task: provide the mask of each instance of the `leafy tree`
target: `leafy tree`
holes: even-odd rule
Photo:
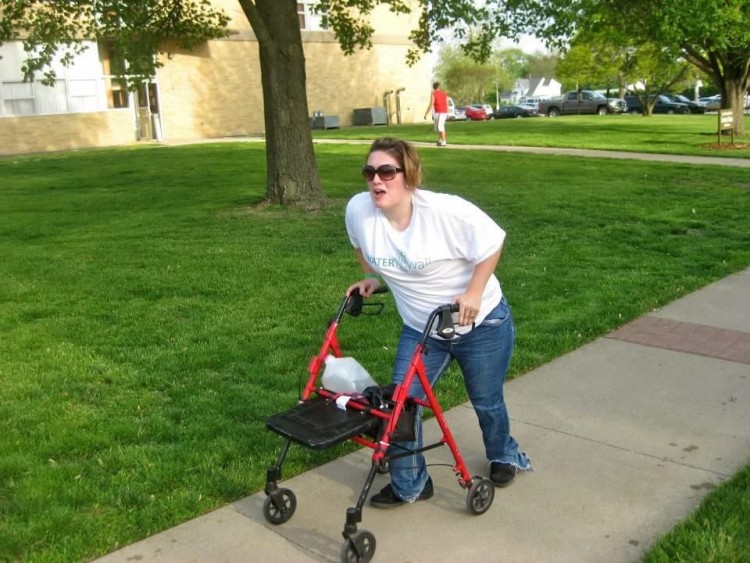
[[[623,68],[623,72],[631,84],[639,84],[643,86],[643,90],[635,93],[639,96],[646,117],[650,115],[657,100],[656,96],[670,90],[685,77],[689,68],[689,64],[679,57],[673,49],[666,49],[651,43],[646,43],[641,45],[631,47],[625,60]]]
[[[462,51],[459,47],[451,45],[444,45],[440,50],[438,60],[435,67],[435,74],[441,83],[459,105],[472,103],[484,100],[490,84],[494,90],[495,69],[488,64],[477,63]]]
[[[546,40],[549,46],[564,49],[579,30],[595,29],[603,24],[629,37],[637,44],[649,43],[668,51],[677,48],[683,58],[710,76],[722,95],[722,107],[734,109],[736,134],[744,135],[743,104],[750,80],[750,0],[692,0],[688,3],[671,0],[541,0],[485,0],[472,8],[470,0],[418,0],[425,8],[417,46],[427,50],[432,41],[439,41],[441,29],[466,22],[473,29],[481,29],[483,33],[474,35],[463,46],[480,61],[489,58],[494,37],[512,37],[529,30]]]
[[[491,64],[496,64],[504,74],[508,76],[512,81],[530,75],[530,66],[532,57],[519,48],[514,47],[499,50],[494,53],[491,58]]]
[[[490,65],[497,70],[496,85],[498,96],[500,92],[506,92],[512,90],[517,80],[521,78],[529,76],[529,69],[531,56],[519,48],[513,47],[495,51],[490,59]],[[496,99],[496,106],[499,106],[499,99]]]
[[[542,77],[551,78],[557,76],[557,67],[560,62],[560,55],[553,53],[536,52],[528,56],[527,72],[529,77]]]
[[[600,53],[595,50],[594,45],[588,42],[581,41],[574,43],[561,59],[557,67],[557,78],[562,84],[565,91],[596,88],[602,85],[608,87],[611,83],[612,76],[616,74],[616,70],[606,64],[596,56]]]
[[[631,23],[638,36],[651,38],[660,45],[678,47],[688,61],[710,76],[722,94],[722,107],[734,110],[734,132],[738,135],[744,135],[744,102],[750,81],[750,0],[725,0],[718,2],[711,0],[695,0],[685,4],[677,4],[668,0],[660,0],[647,3],[641,0],[625,3],[616,3],[611,0],[606,0],[607,5],[615,5],[628,11],[622,15],[626,18],[632,18]],[[653,19],[644,18],[642,12],[637,18],[635,12],[638,7],[651,10]]]
[[[619,31],[608,26],[598,26],[594,28],[580,31],[571,42],[571,46],[558,67],[559,72],[558,76],[569,81],[575,80],[575,86],[584,85],[591,88],[609,88],[617,85],[619,97],[623,97],[627,88],[631,87],[641,99],[644,115],[650,115],[656,101],[655,96],[669,90],[685,76],[689,66],[679,55],[677,49],[666,49],[651,42],[639,43]]]
[[[637,44],[649,43],[668,50],[678,49],[683,58],[710,76],[722,95],[722,107],[734,109],[735,121],[734,132],[739,135],[744,134],[743,102],[750,78],[750,0],[692,0],[686,4],[669,0],[629,0],[625,3],[618,0],[551,0],[541,4],[537,18],[539,26],[537,33],[552,43],[562,45],[579,30],[591,29],[604,24],[628,36]]]

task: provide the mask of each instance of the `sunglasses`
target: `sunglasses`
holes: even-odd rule
[[[389,181],[394,179],[398,173],[403,172],[405,169],[390,165],[382,165],[376,168],[366,164],[362,169],[362,174],[365,179],[369,181],[373,180],[376,174],[383,181]]]

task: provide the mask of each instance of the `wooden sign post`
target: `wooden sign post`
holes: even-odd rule
[[[721,145],[721,139],[723,131],[727,130],[731,130],[731,143],[734,144],[734,117],[732,109],[720,109],[718,112],[718,144]]]

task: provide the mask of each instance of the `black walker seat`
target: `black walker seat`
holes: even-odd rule
[[[381,421],[365,412],[339,408],[332,399],[316,396],[299,403],[291,409],[274,415],[267,419],[266,424],[269,429],[278,434],[301,445],[316,450],[324,449],[348,440],[356,435],[369,434],[376,431]]]

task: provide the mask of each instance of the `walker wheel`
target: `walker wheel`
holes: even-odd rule
[[[276,525],[285,523],[292,517],[296,509],[297,502],[296,497],[292,491],[286,488],[281,488],[266,497],[263,506],[263,512],[264,516],[269,523]]]
[[[347,537],[342,545],[340,553],[340,559],[341,563],[366,563],[370,561],[375,553],[376,545],[375,535],[365,530],[361,530]]]
[[[479,477],[475,477],[467,495],[467,509],[473,514],[478,515],[482,514],[488,510],[494,500],[495,488],[493,483],[490,479]]]

